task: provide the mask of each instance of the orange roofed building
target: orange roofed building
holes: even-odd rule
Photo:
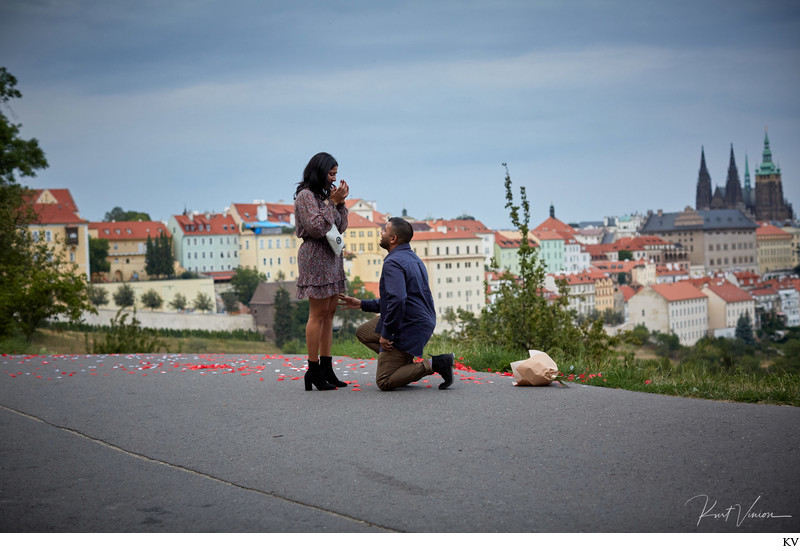
[[[481,222],[477,220],[469,220],[456,219],[452,220],[438,220],[427,223],[435,231],[439,231],[445,233],[455,231],[469,232],[481,238],[482,242],[482,251],[484,255],[484,263],[485,267],[489,266],[495,253],[494,246],[495,232],[488,228]]]
[[[628,300],[629,320],[634,325],[644,325],[651,331],[677,335],[682,345],[687,346],[693,345],[708,333],[708,297],[689,282],[681,281],[676,283],[669,283],[646,286]]]
[[[82,218],[69,189],[32,189],[27,197],[35,213],[35,223],[28,227],[35,240],[44,241],[52,245],[55,254],[63,253],[66,261],[77,267],[77,271],[86,275],[90,279],[89,244],[89,222]]]
[[[715,337],[734,337],[737,324],[740,317],[744,315],[749,316],[751,325],[756,327],[755,308],[755,301],[751,294],[728,281],[724,280],[704,285],[700,290],[709,298],[708,307],[709,313],[708,320],[709,330]]]
[[[416,232],[410,244],[411,248],[420,258],[426,267],[438,319],[436,331],[451,329],[443,319],[449,310],[456,311],[460,308],[479,316],[485,303],[484,288],[484,257],[482,249],[482,239],[473,233],[460,231],[450,231],[446,233],[431,231],[429,232]]]
[[[131,221],[129,222],[94,222],[89,224],[89,232],[92,238],[107,240],[109,244],[108,257],[110,268],[106,279],[115,282],[138,281],[144,281],[149,279],[145,269],[148,236],[152,241],[162,235],[171,236],[167,228],[162,222],[154,221]]]

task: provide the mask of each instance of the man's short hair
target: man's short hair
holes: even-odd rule
[[[408,243],[412,240],[414,232],[410,223],[405,219],[398,217],[391,217],[388,221],[391,225],[394,235],[397,236],[400,243]]]

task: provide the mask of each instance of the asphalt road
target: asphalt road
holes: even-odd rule
[[[438,391],[438,375],[393,392],[380,392],[374,384],[375,362],[335,357],[338,378],[352,382],[348,388],[325,392],[302,390],[304,357],[186,355],[0,356],[0,525],[3,532],[232,532],[239,533],[324,532],[505,533],[528,532],[672,533],[797,533],[800,528],[800,408],[704,401],[586,386],[514,387],[512,377],[459,371],[451,389]]]

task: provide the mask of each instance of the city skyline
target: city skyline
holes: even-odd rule
[[[534,224],[546,218],[552,203],[560,220],[578,222],[653,210],[678,211],[694,204],[702,148],[713,186],[724,186],[732,144],[742,182],[746,155],[752,175],[760,162],[764,135],[768,129],[774,161],[782,168],[785,199],[800,208],[800,107],[800,11],[794,2],[609,2],[519,2],[349,3],[173,2],[169,3],[25,2],[12,0],[0,6],[2,63],[18,80],[23,98],[8,103],[11,122],[22,125],[21,137],[38,139],[51,167],[22,182],[32,188],[68,188],[86,220],[98,221],[114,207],[145,212],[163,222],[184,209],[220,212],[232,203],[290,201],[305,164],[316,151],[327,150],[340,160],[340,176],[351,184],[351,196],[377,202],[378,210],[420,218],[471,215],[493,228],[509,228],[503,184],[506,162],[516,189],[526,186]]]

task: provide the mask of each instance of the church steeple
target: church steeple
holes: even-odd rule
[[[772,156],[767,131],[765,130],[764,146],[762,162],[760,166],[756,171],[756,174],[780,174],[780,169],[775,167],[776,166],[772,160]]]
[[[704,153],[704,148],[701,146],[701,164],[697,183],[696,196],[696,210],[706,210],[711,207],[712,197],[712,190],[711,179],[707,169]]]
[[[549,211],[550,212],[550,216],[551,218],[555,218],[555,212],[554,205],[551,203]]]
[[[727,208],[734,209],[740,204],[744,203],[740,180],[734,157],[733,144],[731,144],[731,148],[730,159],[725,191],[725,203]]]
[[[748,157],[746,154],[745,161],[745,166],[744,185],[743,192],[744,202],[747,207],[752,210],[754,208],[755,202],[754,191],[751,185],[751,181],[749,169]]]

